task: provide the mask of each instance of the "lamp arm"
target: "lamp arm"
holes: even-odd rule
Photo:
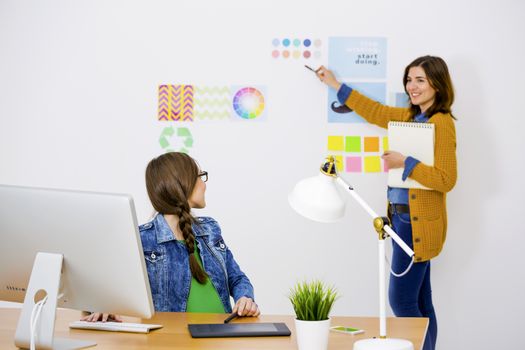
[[[380,216],[357,194],[357,193],[352,186],[347,183],[339,176],[336,177],[336,182],[348,192],[365,210],[372,218],[376,218]],[[409,257],[414,257],[414,252],[397,234],[389,225],[384,225],[384,229],[388,234],[403,250]]]
[[[386,225],[382,228],[387,232],[389,236],[391,236],[394,241],[399,245],[408,256],[412,258],[415,254],[413,250],[401,239],[389,225]]]

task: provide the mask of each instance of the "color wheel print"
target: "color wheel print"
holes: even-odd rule
[[[255,88],[251,87],[246,87],[238,90],[233,99],[233,108],[237,115],[244,119],[254,119],[262,115],[265,107],[265,103],[264,98],[261,92]]]

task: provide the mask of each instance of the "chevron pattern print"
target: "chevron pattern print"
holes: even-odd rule
[[[163,121],[194,121],[194,85],[160,85],[158,93],[158,120]]]
[[[228,86],[214,86],[210,87],[202,86],[195,86],[194,105],[194,115],[196,119],[202,120],[227,119],[231,118],[232,113],[231,102],[231,88]]]

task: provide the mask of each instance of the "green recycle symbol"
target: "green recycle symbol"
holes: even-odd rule
[[[159,139],[159,143],[162,148],[167,152],[171,152],[176,151],[188,154],[189,150],[187,149],[193,147],[193,138],[189,129],[185,127],[174,128],[173,126],[169,126],[164,128]],[[169,140],[175,138],[181,138],[184,146],[176,150],[172,147]],[[174,138],[175,132],[177,134]]]

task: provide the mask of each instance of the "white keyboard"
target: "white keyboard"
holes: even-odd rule
[[[100,322],[74,321],[69,324],[69,327],[75,329],[101,330],[104,331],[127,332],[138,333],[149,333],[150,330],[161,328],[164,326],[157,324],[128,323],[124,322]]]

